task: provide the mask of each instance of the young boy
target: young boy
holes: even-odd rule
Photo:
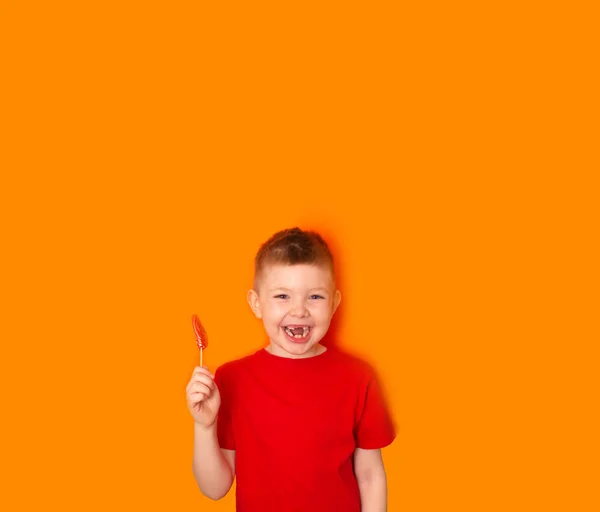
[[[256,256],[254,286],[248,293],[248,302],[256,317],[261,319],[270,342],[268,346],[246,357],[222,365],[213,376],[205,367],[196,367],[186,389],[188,407],[194,419],[194,442],[193,473],[200,489],[208,497],[216,500],[226,495],[236,477],[236,504],[239,512],[384,512],[387,508],[386,475],[380,450],[395,439],[395,430],[372,372],[367,364],[319,343],[326,333],[341,298],[335,284],[333,258],[325,241],[316,233],[293,228],[276,233],[262,245]]]

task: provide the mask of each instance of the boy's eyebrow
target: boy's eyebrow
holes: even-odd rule
[[[283,287],[275,287],[270,289],[267,291],[272,292],[278,290],[287,291],[291,291],[293,290]],[[319,290],[328,293],[328,289],[324,287],[315,287],[317,288],[312,288],[309,290],[314,291],[315,291]]]

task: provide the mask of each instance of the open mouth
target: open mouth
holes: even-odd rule
[[[308,339],[311,330],[310,326],[293,325],[283,326],[283,331],[290,340],[294,342],[302,342]]]

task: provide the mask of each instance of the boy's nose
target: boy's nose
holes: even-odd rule
[[[303,317],[307,315],[308,311],[304,303],[298,303],[294,305],[293,304],[292,311],[291,309],[290,313],[292,316]]]

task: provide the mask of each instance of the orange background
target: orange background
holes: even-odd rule
[[[0,19],[2,62],[2,297],[2,510],[234,510],[233,490],[221,503],[202,498],[191,473],[192,423],[185,404],[185,387],[197,358],[189,317],[198,312],[211,336],[205,362],[212,368],[261,347],[263,332],[244,301],[257,245],[276,230],[296,225],[323,230],[339,259],[343,299],[336,322],[341,347],[364,357],[377,368],[399,429],[396,443],[383,451],[389,482],[389,511],[598,510],[597,389],[598,298],[597,209],[597,91],[594,18],[583,6],[459,3],[222,3],[172,2],[3,2]]]

